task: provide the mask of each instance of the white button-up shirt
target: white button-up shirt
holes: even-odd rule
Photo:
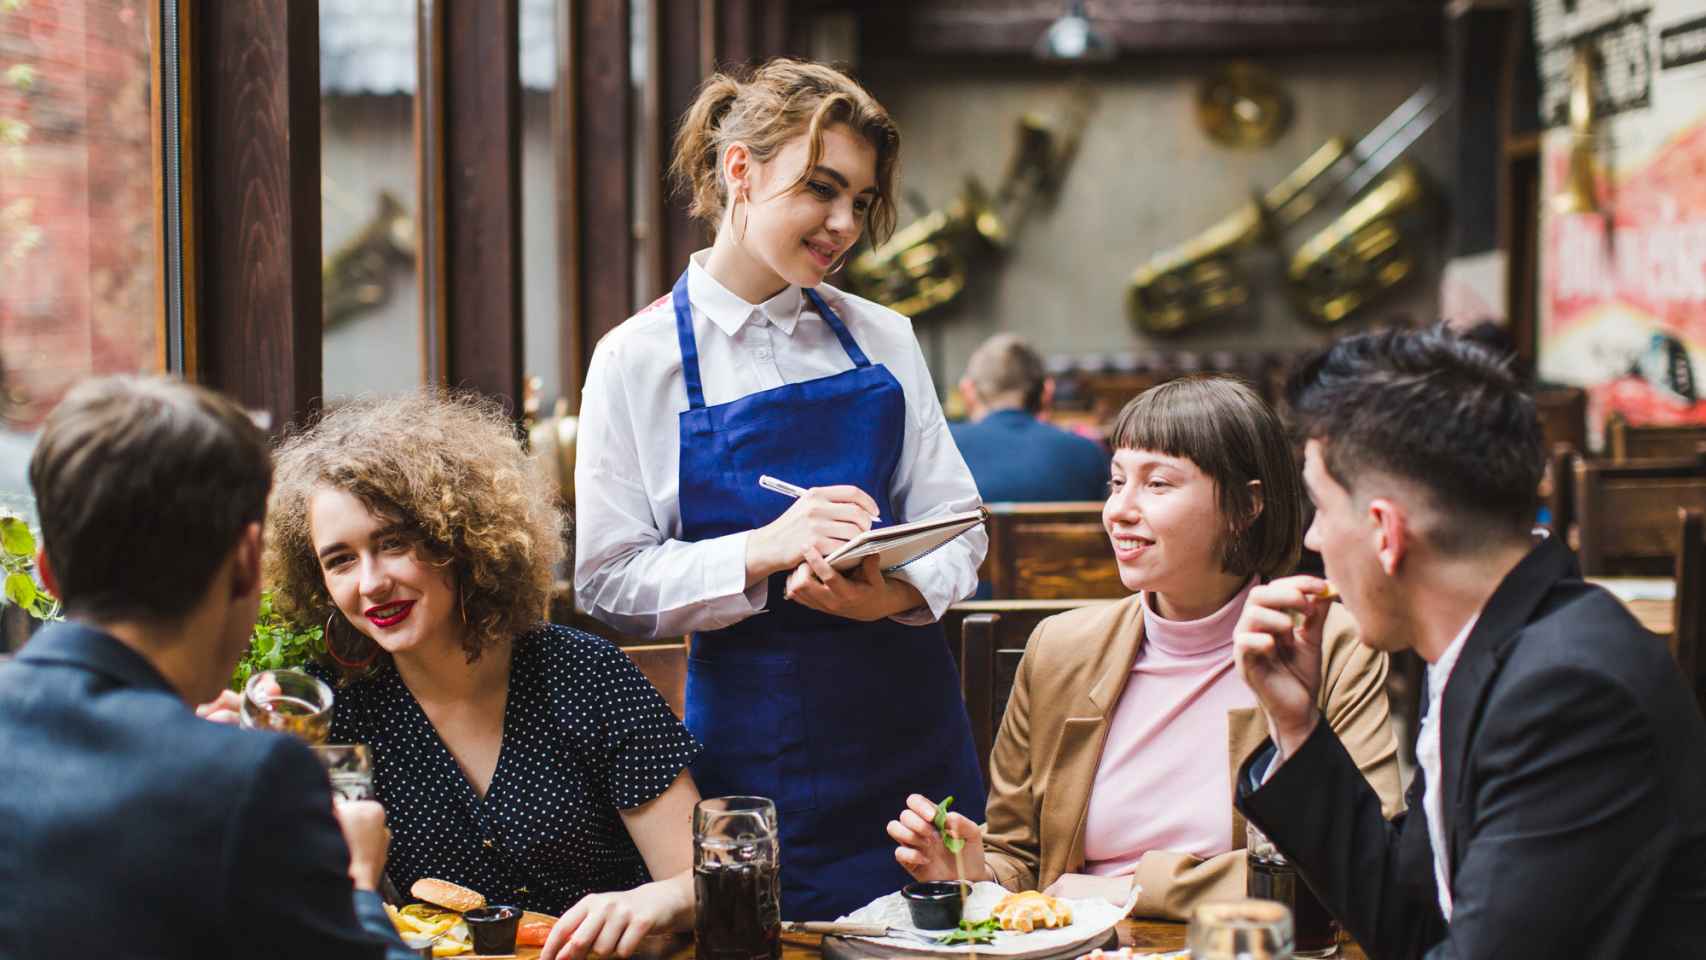
[[[766,579],[746,587],[746,531],[691,543],[683,539],[679,500],[679,414],[688,408],[672,300],[666,295],[604,336],[594,351],[582,396],[575,468],[575,591],[578,607],[625,633],[656,637],[723,628],[762,611],[770,600]],[[854,366],[842,344],[796,285],[760,305],[748,304],[701,268],[707,252],[699,252],[688,267],[688,291],[705,403],[713,407],[773,387],[836,375]],[[906,434],[888,495],[895,523],[973,509],[981,502],[972,477],[951,437],[910,320],[875,303],[824,285],[816,288],[872,362],[884,365],[900,384],[906,401]],[[913,585],[926,605],[893,617],[914,624],[937,621],[948,605],[971,594],[987,545],[986,533],[978,527],[890,575]]]
[[[1424,773],[1423,807],[1430,836],[1438,900],[1443,917],[1449,922],[1453,911],[1449,880],[1449,853],[1443,815],[1443,795],[1440,714],[1444,691],[1468,637],[1478,619],[1478,614],[1469,620],[1438,660],[1427,668],[1429,704],[1418,734],[1416,749],[1417,759]]]

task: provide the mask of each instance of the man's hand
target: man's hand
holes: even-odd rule
[[[1235,629],[1235,656],[1244,680],[1263,707],[1280,759],[1290,756],[1312,733],[1320,717],[1316,703],[1322,682],[1322,632],[1330,602],[1321,598],[1330,588],[1324,579],[1296,575],[1253,588]]]
[[[788,579],[785,593],[787,598],[819,611],[856,620],[875,621],[915,607],[924,602],[921,595],[909,584],[882,576],[877,556],[866,557],[860,567],[844,575],[830,566],[814,548],[807,548],[805,560]]]
[[[343,833],[351,855],[349,874],[358,890],[376,890],[387,860],[391,834],[385,823],[385,811],[377,801],[366,800],[362,801],[344,801],[333,804],[333,812]]]

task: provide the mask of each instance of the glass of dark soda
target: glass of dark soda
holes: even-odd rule
[[[1247,897],[1281,902],[1291,909],[1294,920],[1294,956],[1298,958],[1323,958],[1337,956],[1340,926],[1299,874],[1296,868],[1256,826],[1247,823]]]
[[[694,808],[694,881],[696,900],[695,955],[702,960],[777,960],[781,957],[777,815],[772,801],[762,797],[720,797],[701,800]]]

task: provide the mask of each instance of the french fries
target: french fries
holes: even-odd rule
[[[406,942],[418,942],[438,937],[432,945],[433,957],[451,957],[471,952],[472,948],[471,937],[459,914],[426,904],[410,904],[400,909],[385,903],[385,909],[393,925]]]

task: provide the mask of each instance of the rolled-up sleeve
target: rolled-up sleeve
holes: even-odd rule
[[[670,424],[636,421],[621,375],[621,345],[607,337],[594,352],[583,393],[575,468],[575,598],[581,610],[623,632],[648,637],[673,636],[732,625],[763,609],[769,597],[766,580],[746,586],[746,531],[692,543],[678,539],[659,522],[655,506],[642,481],[642,466],[636,438]],[[673,411],[659,411],[674,420]]]
[[[974,510],[982,503],[972,476],[950,434],[926,362],[914,339],[910,367],[901,379],[908,406],[908,427],[891,489],[891,503],[903,521],[915,521],[950,513]],[[977,587],[977,571],[987,551],[987,532],[980,525],[890,574],[916,587],[926,604],[891,617],[900,623],[923,624],[939,620],[949,605],[971,595]]]

